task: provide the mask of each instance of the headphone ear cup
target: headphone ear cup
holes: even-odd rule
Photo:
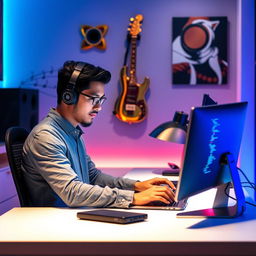
[[[68,105],[72,105],[76,103],[77,101],[77,95],[74,91],[70,90],[65,90],[62,96],[62,99],[64,103]]]
[[[76,82],[81,72],[86,65],[86,63],[80,62],[75,66],[73,73],[72,73],[69,81],[65,90],[62,95],[62,100],[65,104],[69,105],[76,104],[78,96],[78,93],[77,93],[75,88]]]

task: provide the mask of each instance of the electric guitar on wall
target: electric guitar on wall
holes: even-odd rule
[[[131,56],[130,59],[130,68],[124,65],[120,73],[120,78],[122,89],[121,95],[120,95],[115,104],[115,108],[113,112],[118,119],[129,124],[134,123],[138,123],[142,121],[146,118],[147,112],[147,107],[146,102],[144,96],[149,86],[150,79],[146,77],[142,84],[137,83],[136,72],[136,47],[139,34],[141,31],[141,23],[143,20],[143,16],[139,14],[135,18],[131,18],[130,21],[131,21],[130,26],[128,29],[130,37]]]

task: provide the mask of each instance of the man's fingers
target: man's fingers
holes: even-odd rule
[[[155,191],[154,194],[163,196],[168,200],[172,202],[173,201],[174,201],[175,194],[173,192],[169,187],[163,186],[155,186],[154,191]]]
[[[138,205],[144,205],[150,202],[156,201],[160,201],[166,204],[170,204],[169,203],[174,201],[174,194],[172,190],[171,190],[169,186],[161,186],[153,185],[152,187],[142,192],[136,193],[134,194],[133,203],[133,204]]]
[[[169,187],[165,186],[156,186],[154,187],[155,191],[162,192],[164,192],[168,194],[171,199],[174,199],[175,195],[175,194]]]
[[[174,184],[172,183],[174,182],[169,181],[171,180],[166,179],[167,184],[173,189],[176,190],[176,188]]]
[[[161,196],[155,196],[153,201],[160,201],[166,204],[169,204],[171,202],[169,201],[163,197]]]
[[[174,191],[172,191],[168,188],[166,188],[168,189],[163,192],[166,193],[171,200],[173,201],[175,197],[175,194],[172,192]]]
[[[171,188],[175,190],[176,188],[173,183],[169,180],[165,178],[155,178],[151,180],[155,183],[154,184],[158,185],[161,184],[166,184],[170,186]]]
[[[166,199],[167,201],[168,199],[168,203],[175,201],[174,200],[172,196],[170,197],[167,193],[163,192],[157,192],[157,194],[155,195],[160,196]]]
[[[171,189],[167,188],[167,192],[171,199],[174,200],[175,196],[175,194]]]
[[[176,190],[176,188],[172,181],[168,180],[169,179],[165,179],[164,178],[163,183],[169,185],[172,189]]]

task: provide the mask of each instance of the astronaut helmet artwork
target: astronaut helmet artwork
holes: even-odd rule
[[[227,83],[227,72],[228,68],[227,57],[227,17],[191,17],[189,18],[173,18],[173,31],[172,54],[172,66],[173,84],[189,84],[193,85],[198,84],[219,84],[219,85]]]

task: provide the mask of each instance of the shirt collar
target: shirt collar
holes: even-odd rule
[[[51,108],[47,116],[48,117],[52,118],[55,122],[57,122],[59,126],[61,126],[63,130],[67,133],[72,135],[73,137],[77,138],[81,136],[84,132],[82,130],[79,126],[75,127],[68,121],[59,114],[56,110],[57,109]]]

